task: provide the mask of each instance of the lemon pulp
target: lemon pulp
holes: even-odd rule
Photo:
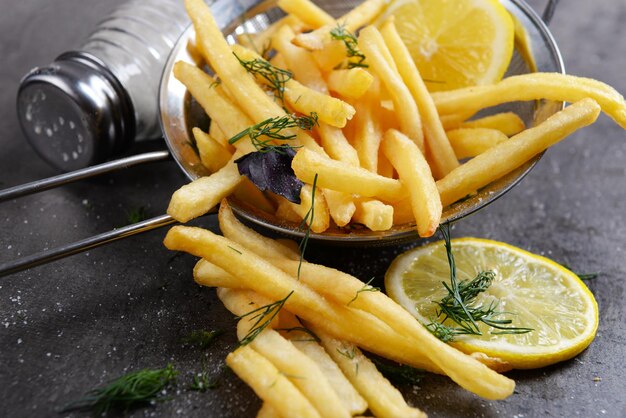
[[[448,90],[468,86],[493,83],[501,79],[507,69],[513,52],[514,42],[514,23],[510,15],[497,0],[397,0],[389,5],[380,22],[392,15],[399,34],[409,50],[430,91]]]

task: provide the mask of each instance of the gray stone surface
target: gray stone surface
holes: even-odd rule
[[[58,408],[91,388],[131,370],[173,363],[180,372],[178,388],[168,394],[173,400],[133,412],[134,416],[187,416],[254,417],[260,403],[251,391],[231,373],[220,370],[225,354],[235,347],[234,321],[217,300],[212,290],[200,288],[191,280],[192,256],[176,256],[162,248],[163,231],[156,231],[0,279],[0,417],[54,417]],[[600,327],[595,342],[576,359],[545,369],[508,373],[518,382],[515,394],[503,402],[487,402],[460,389],[446,378],[428,374],[418,387],[400,387],[409,400],[435,417],[534,417],[539,416],[626,417],[624,289],[626,238],[626,133],[603,115],[594,126],[583,130],[550,150],[530,175],[510,193],[481,212],[457,224],[453,236],[476,236],[501,240],[550,257],[582,271],[602,271],[600,277],[588,283],[600,306]],[[173,163],[159,163],[2,204],[0,208],[0,261],[6,261],[124,225],[129,211],[143,205],[150,216],[164,212],[170,193],[185,182]],[[50,62],[58,53],[77,46],[101,17],[123,1],[67,0],[24,0],[17,2],[2,0],[0,23],[0,189],[55,174],[24,142],[15,113],[15,95],[20,77],[32,67]],[[551,26],[570,73],[597,78],[626,93],[626,3],[622,0],[587,1],[563,0]],[[366,250],[315,248],[309,258],[349,269],[363,278],[381,277],[390,260],[401,248]],[[228,331],[207,351],[184,346],[179,339],[196,329],[223,329]],[[203,394],[185,389],[193,373],[202,370],[202,364],[222,382],[218,388]],[[214,219],[199,222],[215,230]],[[86,416],[77,412],[67,416]]]

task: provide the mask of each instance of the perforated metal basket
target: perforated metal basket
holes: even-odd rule
[[[190,149],[191,129],[196,126],[207,127],[210,123],[202,110],[188,93],[183,85],[172,76],[172,67],[179,60],[195,63],[188,51],[187,44],[195,35],[193,28],[189,27],[182,36],[172,52],[165,69],[160,92],[160,104],[163,130],[171,152],[182,169],[191,180],[207,174],[198,157]],[[506,75],[517,75],[536,71],[547,72],[564,72],[562,60],[555,42],[542,19],[524,1],[512,0],[502,0],[503,4],[515,19],[519,30],[515,51]],[[243,1],[237,3],[217,2],[212,7],[218,23],[226,34],[257,33],[285,15],[276,6],[275,0],[261,2]],[[541,157],[539,155],[518,169],[480,190],[475,194],[444,209],[442,222],[456,221],[486,206],[504,194],[513,187],[528,173]],[[351,226],[346,228],[332,227],[320,234],[311,234],[311,239],[347,245],[362,244],[371,245],[391,243],[418,238],[413,224],[394,225],[389,231],[376,232],[363,228]],[[289,235],[301,237],[304,233],[300,226],[275,217],[231,196],[228,201],[239,216],[262,228]],[[497,112],[511,110],[521,116],[527,126],[535,125],[562,108],[562,103],[543,101],[512,103],[483,111],[480,115]],[[327,0],[315,2],[334,16],[342,15],[360,2],[356,1],[339,2]]]

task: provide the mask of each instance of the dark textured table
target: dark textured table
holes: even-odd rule
[[[91,388],[128,371],[173,363],[180,372],[178,387],[168,393],[172,400],[133,412],[135,416],[254,416],[260,404],[250,389],[222,367],[224,356],[235,347],[234,321],[217,300],[213,290],[197,287],[190,278],[194,259],[186,255],[176,257],[162,247],[163,229],[122,241],[31,270],[0,279],[0,417],[59,416],[57,409]],[[583,272],[601,271],[600,277],[588,283],[600,307],[600,329],[592,346],[574,360],[543,369],[508,373],[518,384],[514,395],[502,402],[488,402],[469,394],[444,377],[427,375],[418,387],[400,387],[410,401],[433,416],[520,417],[553,416],[626,417],[626,338],[624,278],[626,253],[626,133],[603,115],[595,125],[580,132],[550,150],[535,169],[519,186],[491,206],[456,225],[453,236],[475,236],[502,240],[568,264]],[[149,216],[162,214],[172,191],[186,181],[173,162],[136,168],[3,204],[0,209],[0,261],[5,261],[125,225],[130,211],[143,207]],[[0,21],[0,189],[56,174],[31,149],[20,132],[15,111],[15,96],[20,77],[34,66],[46,64],[63,51],[77,46],[99,19],[123,1],[82,0],[24,0],[17,2],[4,0]],[[626,3],[622,0],[562,1],[551,26],[569,73],[597,78],[626,93]],[[361,277],[381,277],[390,260],[400,249],[362,250],[314,248],[308,258],[346,267]],[[197,329],[228,330],[210,349],[203,351],[183,344],[180,339]],[[220,380],[219,388],[202,393],[187,390],[192,374],[204,369]],[[209,218],[199,222],[215,230],[215,221]]]

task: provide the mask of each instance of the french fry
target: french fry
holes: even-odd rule
[[[210,172],[215,172],[222,168],[231,158],[231,154],[228,150],[212,137],[198,128],[193,128],[192,132],[200,155],[201,160],[203,165],[208,168]]]
[[[328,72],[338,67],[347,57],[346,52],[346,48],[343,42],[337,40],[333,40],[324,44],[323,48],[320,50],[314,50],[310,52],[317,63],[318,67],[324,72]]]
[[[352,193],[367,197],[377,197],[389,201],[397,200],[403,197],[405,190],[399,181],[378,175],[360,167],[355,167],[317,154],[306,149],[300,149],[292,161],[292,167],[297,177],[306,183],[312,183],[316,174],[318,174],[317,183],[319,187],[340,191],[347,193]]]
[[[234,315],[238,317],[243,317],[260,308],[270,305],[273,301],[251,290],[243,288],[237,288],[232,286],[230,287],[221,287],[217,289],[217,296],[227,309]],[[273,328],[279,326],[279,317],[276,315],[268,325],[268,327]],[[207,260],[200,260],[200,262],[209,263]],[[238,280],[233,276],[229,276],[234,280]]]
[[[285,99],[291,108],[303,114],[308,115],[316,113],[320,121],[338,128],[343,128],[348,120],[352,119],[355,113],[355,109],[347,103],[341,100],[314,90],[303,85],[292,79],[285,84]]]
[[[394,225],[400,225],[412,223],[415,223],[415,218],[412,205],[411,198],[407,196],[407,198],[392,203],[394,210],[394,220],[393,218]]]
[[[374,79],[370,73],[364,69],[359,67],[348,69],[339,69],[331,71],[327,76],[326,80],[328,85],[328,89],[337,93],[341,96],[353,99],[357,99],[364,95],[370,87]]]
[[[174,67],[174,76],[185,85],[191,94],[200,104],[212,121],[211,126],[215,123],[228,139],[252,125],[252,121],[236,106],[226,97],[220,91],[215,83],[215,79],[202,71],[202,70],[186,62],[177,62]],[[236,145],[244,154],[255,150],[250,141],[237,141]]]
[[[280,331],[285,337],[290,340],[295,347],[315,362],[337,394],[344,405],[351,415],[356,415],[364,413],[367,408],[367,403],[352,385],[337,365],[319,343],[319,339],[314,333],[304,326],[302,322],[291,313],[286,311],[281,311],[279,323]]]
[[[321,93],[328,94],[328,89],[325,81],[313,57],[310,52],[294,45],[290,41],[296,36],[291,28],[287,26],[282,26],[272,38],[272,47],[282,56],[287,65],[281,68],[288,68],[299,82],[308,87]],[[294,0],[299,1],[309,2],[306,0]],[[285,1],[295,1],[293,0],[282,0]]]
[[[358,42],[360,48],[366,56],[368,64],[381,80],[391,95],[400,125],[401,131],[414,141],[423,152],[424,149],[424,141],[421,120],[417,105],[408,88],[398,73],[390,64],[387,57],[390,53],[379,31],[374,26],[369,26],[361,30],[359,35]]]
[[[421,237],[428,237],[434,234],[440,222],[442,211],[442,205],[436,185],[428,164],[418,148],[411,140],[397,130],[388,130],[382,144],[383,151],[398,173],[400,182],[404,185],[409,194],[418,232]]]
[[[393,207],[385,204],[378,200],[363,198],[355,199],[355,211],[353,217],[353,221],[364,225],[373,231],[385,231],[391,228],[393,224]]]
[[[375,416],[383,418],[407,417],[426,418],[426,414],[419,410],[408,405],[399,391],[378,371],[376,367],[355,345],[333,338],[312,325],[313,330],[320,339],[327,352],[338,365],[358,391],[366,400],[371,411]]]
[[[250,228],[245,227],[242,223],[237,220],[226,200],[221,202],[218,217],[221,231],[225,237],[234,237],[236,236],[250,244],[248,248],[256,253],[261,253],[265,251],[269,251],[273,254],[279,255],[288,259],[296,260],[300,260],[300,253],[272,239],[263,236]]]
[[[242,180],[234,160],[241,155],[236,154],[223,168],[209,176],[199,178],[188,184],[183,186],[173,194],[166,212],[178,221],[184,223],[207,213],[212,209],[224,198],[232,194]]]
[[[266,197],[264,193],[259,190],[246,176],[241,176],[243,177],[239,185],[235,190],[233,194],[237,199],[248,204],[256,209],[263,211],[269,214],[274,213],[276,209],[272,201]]]
[[[289,275],[233,241],[199,228],[180,226],[175,226],[167,233],[164,243],[171,250],[185,251],[208,260],[227,271],[239,280],[241,286],[249,288],[271,299],[279,300],[291,294],[285,301],[285,308],[304,319],[312,321],[331,335],[339,336],[368,350],[394,360],[429,370],[442,370],[461,386],[487,399],[503,399],[513,392],[515,382],[490,370],[479,362],[438,340],[397,304],[385,304],[386,309],[394,310],[392,323],[388,325],[372,314],[343,305],[333,304],[307,287],[293,276]],[[357,280],[360,286],[352,281],[352,297],[358,295],[354,303],[369,299],[375,294],[380,297],[379,292],[358,292],[365,285]],[[347,289],[336,289],[336,281],[325,290],[339,290],[345,300]],[[409,333],[397,333],[389,326],[408,327]],[[410,322],[399,320],[404,315],[410,317]],[[290,260],[275,259],[284,264]]]
[[[261,399],[271,405],[280,415],[285,417],[294,416],[312,418],[320,418],[319,414],[311,404],[302,394],[271,362],[248,346],[243,346],[226,356],[226,363],[242,380],[248,384]],[[290,402],[284,402],[287,398]]]
[[[512,136],[524,130],[525,126],[524,122],[518,115],[513,112],[503,112],[468,121],[462,123],[457,127],[462,129],[467,128],[483,128],[499,130],[508,137]]]
[[[352,415],[362,414],[367,408],[367,403],[347,379],[341,370],[324,349],[316,341],[306,341],[291,339],[292,343],[301,351],[315,362],[324,374],[344,405]]]
[[[315,190],[315,195],[313,195],[313,188],[310,184],[306,184],[302,187],[300,196],[301,200],[300,204],[289,202],[286,204],[291,207],[296,214],[310,226],[311,231],[318,233],[324,232],[330,225],[330,215],[328,205],[324,196],[324,195],[319,188]]]
[[[359,166],[359,157],[355,148],[349,143],[341,129],[329,125],[323,122],[322,122],[315,128],[320,138],[320,142],[330,157],[338,161],[341,161],[354,166]]]
[[[325,43],[330,41],[330,31],[339,25],[344,25],[347,31],[354,32],[362,26],[372,21],[376,16],[380,14],[388,2],[388,0],[366,0],[356,7],[352,9],[334,22],[327,24],[311,32],[300,34],[294,38],[294,43],[299,46],[312,50],[319,50],[323,48]]]
[[[436,178],[441,178],[459,165],[458,161],[439,118],[438,113],[430,94],[406,46],[400,37],[393,22],[388,20],[381,29],[381,34],[398,68],[399,73],[410,92],[418,107],[424,130],[426,156],[430,163],[431,168]]]
[[[441,114],[460,113],[474,113],[481,109],[513,101],[524,101],[544,99],[559,101],[575,102],[587,98],[592,98],[597,102],[605,113],[615,120],[617,124],[626,130],[626,103],[622,95],[611,87],[601,82],[586,78],[556,73],[533,73],[508,77],[497,83],[492,85],[470,87],[444,92],[435,92],[432,96],[438,110]]]
[[[263,31],[259,33],[244,33],[237,36],[237,43],[238,43],[260,54],[266,49],[271,46],[271,39],[282,26],[288,26],[295,32],[299,32],[314,28],[312,28],[294,15],[290,14],[280,19],[273,23]]]
[[[384,154],[381,149],[379,149],[378,162],[378,174],[390,178],[394,178],[395,171],[393,167],[387,158]]]
[[[194,280],[199,285],[208,287],[231,288],[231,287],[238,288],[236,279],[229,273],[218,266],[203,259],[198,261],[194,267],[193,274]]]
[[[264,402],[261,407],[257,413],[256,418],[281,418],[277,411],[270,405],[268,403]]]
[[[277,6],[287,13],[295,16],[307,24],[312,28],[315,29],[328,24],[332,24],[335,22],[334,18],[327,13],[312,2],[308,0],[279,0]]]
[[[232,145],[228,143],[228,139],[221,129],[217,123],[210,123],[208,134],[216,140],[220,144],[227,149],[232,153],[235,149]]]
[[[356,209],[354,200],[351,194],[336,191],[329,189],[323,189],[324,197],[327,203],[331,217],[337,226],[341,227],[346,225],[351,221]]]
[[[446,131],[453,129],[459,128],[461,124],[472,116],[473,116],[473,112],[469,114],[440,114],[439,117],[441,121],[442,125]]]
[[[301,224],[302,219],[295,211],[292,203],[288,201],[281,196],[276,197],[277,207],[275,214],[277,218],[282,220],[296,224]]]
[[[378,91],[376,83],[373,86],[375,91],[368,92],[366,98],[359,101],[355,104],[358,115],[355,119],[354,134],[352,143],[358,154],[361,167],[362,167],[374,173],[378,173],[378,164],[380,143],[382,136],[382,129],[380,121],[376,115],[379,111],[378,104]]]
[[[508,173],[550,146],[558,142],[575,131],[594,122],[597,118],[601,107],[592,99],[583,99],[565,108],[537,126],[526,130],[495,146],[465,163],[437,182],[437,186],[441,196],[442,203],[444,207],[460,199]]]
[[[499,130],[487,128],[459,128],[448,131],[447,134],[456,156],[459,159],[474,157],[491,148],[499,143],[507,140],[509,137]]]
[[[354,108],[347,103],[341,100],[307,87],[293,79],[289,79],[284,84],[284,96],[287,103],[294,109],[303,114],[308,115],[316,113],[320,120],[333,126],[341,128],[345,126],[346,122],[352,118],[355,112]],[[233,52],[243,61],[257,60],[266,61],[257,54],[239,45],[232,45]],[[262,77],[258,77],[259,82],[268,82],[268,80]]]
[[[334,418],[349,418],[350,414],[341,402],[338,396],[322,372],[313,361],[277,332],[267,327],[249,343],[252,348],[267,359],[285,376],[294,384],[319,413],[321,417]],[[244,318],[238,322],[237,333],[240,341],[247,335],[255,322]]]

